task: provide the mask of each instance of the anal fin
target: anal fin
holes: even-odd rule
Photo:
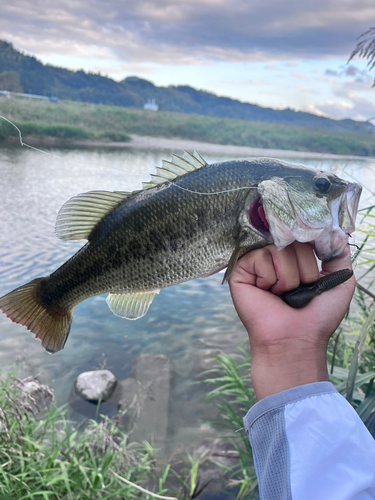
[[[121,294],[114,294],[110,293],[107,298],[107,303],[109,307],[114,314],[131,320],[135,320],[140,318],[146,314],[154,298],[156,293],[159,293],[159,289],[155,291],[139,292],[135,293]]]

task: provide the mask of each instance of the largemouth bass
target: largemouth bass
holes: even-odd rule
[[[12,320],[25,326],[39,338],[47,352],[57,352],[63,348],[69,334],[74,308],[78,303],[89,297],[109,292],[107,302],[113,313],[129,319],[138,319],[146,313],[154,297],[161,289],[199,277],[211,275],[227,267],[225,279],[229,276],[239,258],[248,251],[274,243],[280,250],[296,240],[300,242],[313,242],[317,256],[322,260],[330,260],[341,253],[355,227],[355,221],[361,189],[359,185],[347,182],[330,173],[269,158],[245,159],[209,164],[196,152],[192,155],[185,152],[182,157],[173,155],[171,162],[163,161],[163,165],[142,189],[131,193],[97,191],[81,194],[70,199],[59,212],[56,224],[56,235],[64,240],[87,240],[86,244],[72,257],[48,277],[37,278],[0,298],[0,309]]]

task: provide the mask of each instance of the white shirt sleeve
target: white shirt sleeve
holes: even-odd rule
[[[339,394],[330,382],[318,382],[301,386],[267,397],[254,405],[244,418],[244,423],[253,451],[255,467],[259,485],[260,500],[375,500],[375,441],[349,403]]]

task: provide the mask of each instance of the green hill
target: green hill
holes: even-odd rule
[[[228,98],[218,96],[212,93],[197,90],[188,86],[157,87],[151,82],[135,77],[130,77],[118,82],[98,74],[74,71],[43,64],[35,58],[21,53],[6,41],[0,41],[0,90],[8,90],[48,96],[55,96],[60,100],[69,100],[142,109],[147,99],[154,98],[162,111],[202,115],[213,117],[230,118],[253,122],[262,122],[328,130],[340,132],[365,133],[375,133],[375,128],[372,124],[351,120],[335,120],[289,109],[281,110],[274,110]]]

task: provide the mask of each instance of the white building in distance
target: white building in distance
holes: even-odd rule
[[[147,103],[144,104],[144,109],[147,110],[157,111],[159,108],[155,101],[155,99],[149,99],[151,98],[147,99]]]

